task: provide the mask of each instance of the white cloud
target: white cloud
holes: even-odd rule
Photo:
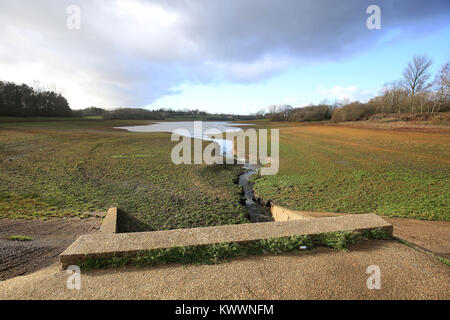
[[[361,89],[355,86],[350,86],[346,87],[340,86],[335,86],[330,89],[317,89],[318,93],[323,95],[327,99],[334,98],[340,100],[349,99],[347,100],[354,101],[367,102],[371,98],[375,95],[374,94],[366,90]]]
[[[136,1],[130,0],[132,1],[118,0],[117,3],[117,14],[122,17],[133,20],[134,22],[139,24],[143,26],[150,26],[155,23],[161,25],[159,26],[168,27],[174,24],[177,20],[177,14],[173,12],[166,10],[158,4],[154,3],[148,3]]]

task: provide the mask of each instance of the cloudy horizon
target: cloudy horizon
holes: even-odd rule
[[[184,108],[205,110],[214,113],[253,113],[272,104],[290,104],[297,107],[327,99],[344,99],[365,101],[377,94],[383,83],[398,79],[408,60],[415,54],[425,54],[434,59],[433,72],[449,59],[450,19],[450,3],[446,1],[370,1],[350,0],[345,2],[332,0],[284,1],[255,0],[235,1],[192,1],[184,0],[158,1],[130,0],[100,1],[74,0],[69,1],[43,0],[38,1],[4,0],[0,3],[0,80],[31,84],[36,80],[45,85],[55,87],[66,96],[72,108],[79,109],[94,106],[111,109],[117,107]],[[381,9],[381,30],[369,30],[366,25],[368,5],[377,4]],[[67,29],[67,9],[71,4],[81,8],[81,29]]]

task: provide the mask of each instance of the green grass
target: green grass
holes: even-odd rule
[[[32,238],[28,236],[16,235],[14,236],[10,236],[9,239],[15,241],[32,241]]]
[[[150,121],[115,121],[73,120],[69,121],[6,123],[0,124],[0,218],[44,219],[54,217],[80,216],[85,217],[92,213],[106,211],[109,207],[118,206],[145,225],[145,230],[158,230],[242,223],[247,223],[245,206],[241,204],[241,187],[233,182],[243,170],[237,165],[208,166],[204,165],[174,165],[170,160],[171,149],[176,143],[171,141],[168,133],[134,133],[113,129],[114,126],[141,125]]]
[[[184,246],[165,249],[151,250],[136,255],[116,256],[108,258],[91,258],[81,263],[81,268],[88,269],[119,267],[127,265],[144,266],[162,265],[171,263],[192,264],[215,264],[233,258],[270,254],[274,255],[298,250],[304,246],[309,249],[319,246],[323,246],[330,247],[337,250],[343,250],[354,244],[364,240],[373,239],[390,239],[383,229],[375,229],[375,230],[360,232],[335,232],[317,235],[318,236],[297,236],[277,238],[249,242],[247,243],[225,243],[203,246]]]
[[[445,264],[449,267],[450,267],[450,260],[446,259],[441,257],[435,256],[436,259]]]
[[[372,130],[324,125],[311,126],[281,123],[280,128],[280,172],[275,176],[253,177],[255,193],[264,200],[272,200],[275,204],[296,210],[347,213],[375,213],[388,216],[434,220],[450,220],[450,140],[448,134],[413,132],[404,132],[389,130]],[[278,123],[262,123],[261,126],[278,127]]]
[[[46,219],[54,217],[80,216],[87,217],[92,213],[103,212],[112,206],[123,208],[149,230],[159,230],[241,223],[249,222],[245,219],[246,209],[241,203],[241,188],[233,182],[241,172],[240,166],[173,165],[170,160],[170,152],[174,144],[167,133],[132,133],[112,128],[118,126],[143,125],[151,121],[132,121],[85,119],[0,118],[0,218]],[[375,212],[381,215],[436,220],[450,220],[450,143],[447,134],[362,129],[320,125],[298,125],[290,123],[273,123],[266,121],[255,121],[258,127],[280,128],[280,173],[274,176],[254,177],[256,195],[280,205],[295,210],[359,213]]]

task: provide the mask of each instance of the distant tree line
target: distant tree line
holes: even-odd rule
[[[155,111],[159,112],[166,118],[175,118],[180,117],[184,118],[201,119],[215,121],[248,120],[252,120],[256,119],[256,115],[236,115],[221,113],[217,113],[213,114],[205,111],[201,111],[198,109],[189,110],[189,109],[178,110],[174,110],[170,108],[161,108]]]
[[[373,98],[365,104],[358,101],[351,102],[347,100],[339,101],[332,104],[326,102],[301,108],[294,108],[289,105],[275,105],[269,106],[267,112],[261,111],[256,114],[257,118],[265,117],[275,121],[312,121],[331,120],[335,122],[364,120],[376,114],[397,114],[399,119],[401,114],[420,114],[423,119],[431,119],[436,113],[450,111],[450,64],[446,63],[442,66],[433,80],[429,71],[433,61],[425,56],[415,56],[408,64],[403,73],[402,79],[386,83],[383,87],[379,96]]]
[[[108,120],[164,120],[164,116],[158,111],[151,111],[146,109],[138,108],[121,108],[116,110],[108,111],[103,112],[103,119]]]
[[[0,116],[8,116],[29,117],[34,116],[57,117],[67,117],[72,116],[72,110],[71,110],[67,100],[59,93],[49,90],[39,89],[35,89],[25,84],[19,85],[9,82],[0,81]]]
[[[333,111],[336,107],[335,103],[333,105],[322,102],[317,105],[310,105],[306,107],[294,108],[289,105],[272,105],[268,107],[268,111],[264,116],[274,121],[317,121],[328,120],[331,118]],[[257,118],[261,118],[260,117],[261,112],[257,114]]]
[[[0,116],[26,117],[101,117],[106,120],[163,120],[166,118],[175,118],[180,117],[207,120],[250,120],[255,119],[255,116],[244,116],[225,114],[212,114],[197,109],[193,110],[186,109],[180,110],[173,110],[169,108],[163,108],[155,110],[149,110],[141,108],[121,108],[110,110],[93,106],[79,110],[71,110],[67,99],[62,94],[50,89],[39,86],[33,87],[23,84],[19,85],[11,82],[6,82],[0,81]]]
[[[256,117],[252,115],[247,116],[224,114],[211,114],[204,111],[183,109],[185,110],[175,110],[163,108],[154,110],[150,110],[139,108],[121,108],[109,111],[107,110],[97,110],[96,114],[87,111],[93,109],[90,108],[82,110],[82,116],[97,115],[102,115],[103,119],[110,120],[154,120],[175,119],[179,118],[183,119],[202,120],[222,121],[225,120],[229,121],[234,120],[252,120]]]
[[[107,110],[102,108],[92,106],[84,109],[78,110],[73,110],[72,112],[74,116],[79,117],[84,117],[99,116],[103,116],[103,114],[107,112]]]

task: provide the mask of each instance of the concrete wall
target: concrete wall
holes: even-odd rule
[[[108,210],[107,214],[103,220],[102,223],[100,230],[101,233],[117,233],[118,231],[118,208],[114,207]]]
[[[363,231],[378,228],[384,229],[386,233],[392,236],[393,226],[375,214],[357,214],[317,219],[308,219],[297,221],[254,223],[186,229],[131,233],[100,233],[81,236],[60,255],[60,262],[64,268],[70,265],[76,265],[88,259],[95,258],[105,258],[135,255],[153,250],[167,249],[177,247],[204,246],[225,243],[247,243],[262,240],[295,236],[311,236],[324,233],[346,231]],[[117,210],[111,210],[112,217]]]
[[[299,220],[303,220],[308,219],[295,211],[278,206],[272,204],[271,209],[271,213],[275,221],[284,221]]]
[[[275,221],[283,221],[302,220],[306,220],[318,218],[327,217],[341,216],[342,214],[333,213],[325,212],[317,212],[301,211],[288,209],[281,206],[275,205],[271,205],[271,213]]]

